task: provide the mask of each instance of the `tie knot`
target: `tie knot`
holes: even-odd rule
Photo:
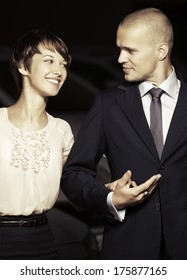
[[[149,91],[150,95],[151,93],[152,98],[156,97],[154,98],[160,98],[164,91],[160,88],[157,88],[155,87],[150,90]]]

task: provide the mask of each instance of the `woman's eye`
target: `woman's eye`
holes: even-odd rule
[[[62,63],[64,64],[61,64],[62,69],[63,68],[67,68],[67,64],[66,63]]]
[[[53,60],[45,60],[45,62],[52,64],[53,62]]]

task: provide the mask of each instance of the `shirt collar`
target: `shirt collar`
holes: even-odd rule
[[[171,74],[163,83],[159,85],[159,88],[163,89],[165,93],[166,93],[171,97],[175,99],[179,91],[180,82],[177,78],[177,76],[174,67],[172,67],[173,70]],[[143,82],[139,84],[139,88],[141,96],[142,97],[152,88],[154,87],[153,84],[152,84],[148,82]]]

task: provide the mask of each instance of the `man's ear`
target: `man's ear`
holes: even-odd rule
[[[164,43],[162,43],[159,47],[159,60],[161,61],[165,59],[168,54],[169,50],[169,48],[168,44]]]

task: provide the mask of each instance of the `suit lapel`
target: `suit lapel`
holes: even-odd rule
[[[131,124],[150,152],[157,160],[159,160],[156,148],[145,116],[142,104],[140,93],[137,85],[132,85],[134,86],[126,87],[120,86],[120,90],[121,88],[123,90],[123,94],[122,94],[118,97],[118,101],[119,105],[128,119]],[[124,95],[124,91],[125,89],[125,93]]]
[[[171,122],[166,140],[162,156],[162,160],[166,159],[166,158],[172,154],[177,147],[177,144],[181,142],[179,141],[184,131],[187,127],[187,86],[181,79],[181,88],[180,90],[178,99],[173,116]]]
[[[141,99],[139,90],[137,85],[126,87],[120,86],[120,89],[123,90],[123,94],[118,97],[118,101],[119,105],[128,119],[131,124],[134,128],[139,136],[147,147],[151,154],[158,160],[159,160],[155,145],[144,113]],[[165,160],[168,157],[172,154],[177,147],[182,134],[183,134],[185,129],[187,129],[187,84],[183,81],[182,77],[178,77],[181,81],[181,86],[179,96],[173,116],[171,122],[166,140],[164,147],[162,156],[161,161]]]

